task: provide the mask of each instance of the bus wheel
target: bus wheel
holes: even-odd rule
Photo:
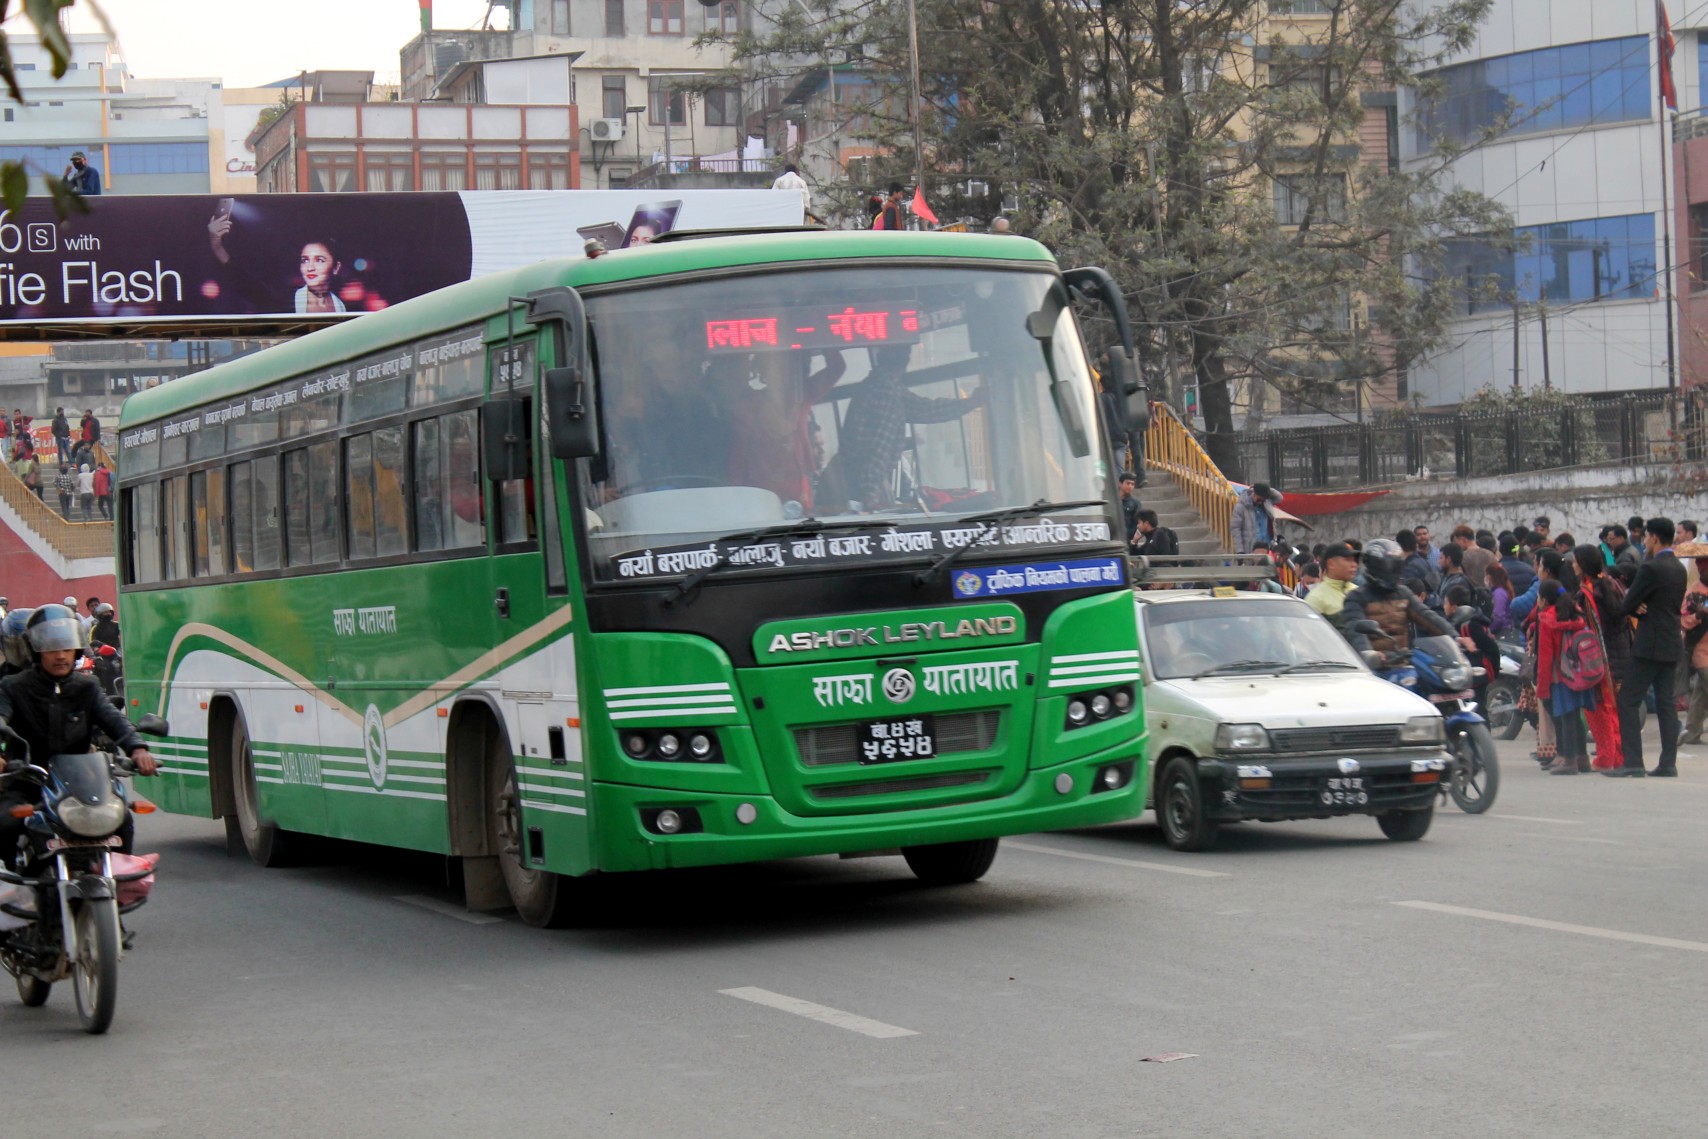
[[[492,836],[497,849],[499,864],[512,903],[524,921],[531,926],[543,928],[562,928],[569,918],[568,887],[561,875],[527,866],[523,849],[525,833],[521,820],[521,809],[513,763],[505,756],[497,755],[488,764],[488,798]]]
[[[236,811],[227,819],[228,841],[234,829],[252,861],[262,867],[272,868],[288,865],[293,851],[293,835],[262,820],[250,742],[242,718],[235,718],[232,725],[229,751],[230,779]]]
[[[921,881],[934,885],[954,885],[970,883],[981,879],[992,865],[998,851],[999,839],[992,838],[903,848],[902,852],[907,865]]]

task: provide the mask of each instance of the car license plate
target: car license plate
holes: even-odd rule
[[[930,714],[911,717],[863,722],[858,727],[859,760],[862,765],[931,757],[936,754],[934,720]]]
[[[1319,796],[1320,802],[1325,805],[1334,806],[1360,806],[1369,804],[1369,796],[1362,776],[1336,776],[1327,778]]]

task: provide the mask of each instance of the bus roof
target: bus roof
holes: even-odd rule
[[[620,251],[594,259],[577,258],[547,261],[453,285],[134,395],[124,401],[119,426],[150,421],[287,378],[503,313],[506,299],[562,284],[580,288],[708,270],[803,261],[944,258],[1053,264],[1051,254],[1040,244],[1018,236],[927,232],[801,231],[759,235],[709,236]]]

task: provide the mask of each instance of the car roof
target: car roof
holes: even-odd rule
[[[1195,587],[1183,589],[1136,591],[1134,595],[1136,602],[1148,605],[1167,604],[1173,602],[1211,598],[1232,603],[1257,600],[1268,602],[1293,602],[1304,604],[1301,600],[1289,594],[1281,594],[1265,591],[1233,590],[1229,592],[1218,593],[1214,587]]]

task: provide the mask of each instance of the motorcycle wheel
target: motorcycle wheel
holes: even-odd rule
[[[1448,792],[1456,804],[1464,813],[1477,814],[1485,812],[1492,806],[1498,792],[1500,778],[1494,740],[1485,724],[1470,724],[1456,734],[1451,742],[1456,756]]]
[[[1498,739],[1508,741],[1516,739],[1522,731],[1525,720],[1517,707],[1519,692],[1518,682],[1510,678],[1503,678],[1490,683],[1487,690],[1487,705],[1485,709],[1491,734]]]
[[[45,1004],[51,992],[52,983],[40,979],[34,976],[20,973],[14,976],[20,1002],[27,1007],[39,1007]]]
[[[84,1031],[90,1034],[104,1034],[111,1024],[116,1007],[120,936],[116,902],[110,900],[82,902],[75,916],[78,951],[72,966],[72,979],[80,1020]]]

